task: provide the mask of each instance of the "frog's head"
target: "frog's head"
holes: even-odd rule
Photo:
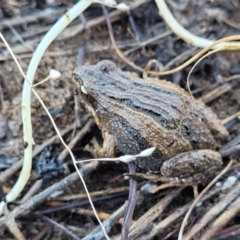
[[[120,72],[122,72],[114,63],[108,60],[104,60],[95,65],[86,65],[79,67],[74,71],[73,76],[73,80],[77,88],[80,99],[85,105],[88,111],[91,112],[94,117],[97,124],[100,125],[100,121],[98,117],[98,112],[101,107],[101,103],[107,100],[103,97],[108,93],[115,92],[116,94],[115,84]]]
[[[76,69],[73,74],[74,78],[73,79],[75,83],[80,91],[79,92],[81,95],[89,97],[90,96],[96,99],[101,89],[108,85],[108,86],[111,85],[111,81],[114,81],[111,75],[114,75],[114,72],[118,72],[121,71],[114,63],[108,60],[104,60],[95,65],[88,65],[82,66]]]

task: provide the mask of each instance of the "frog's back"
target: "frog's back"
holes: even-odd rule
[[[186,140],[185,146],[186,144],[186,149],[190,149],[189,141],[191,141],[190,145],[194,144],[194,147],[198,148],[206,142],[210,143],[210,140],[202,139],[196,135],[191,140],[188,132],[198,127],[207,135],[210,135],[206,125],[204,117],[199,108],[196,101],[188,94],[184,90],[170,82],[153,79],[147,79],[147,80],[134,77],[132,74],[124,72],[118,69],[111,68],[112,70],[103,75],[99,74],[96,84],[99,83],[99,94],[98,105],[106,109],[109,114],[109,119],[111,119],[111,115],[118,116],[122,118],[122,121],[126,121],[139,132],[140,132],[142,137],[156,139],[156,136],[151,132],[154,131],[159,137],[157,138],[168,141],[171,135],[175,135],[182,141]],[[201,135],[200,130],[196,133]],[[196,142],[197,138],[199,138],[199,142]]]
[[[208,122],[198,105],[197,101],[182,89],[172,83],[154,79],[143,79],[137,78],[130,74],[122,71],[113,63],[109,61],[103,61],[92,68],[89,66],[82,71],[88,81],[83,81],[89,96],[88,102],[91,101],[91,105],[96,111],[101,123],[101,127],[103,131],[107,131],[114,136],[117,148],[122,152],[126,154],[133,154],[138,152],[151,146],[156,146],[157,150],[153,156],[149,160],[151,165],[150,169],[156,169],[161,166],[162,162],[180,153],[194,149],[215,148],[215,141],[208,124]],[[146,165],[146,160],[142,162]]]

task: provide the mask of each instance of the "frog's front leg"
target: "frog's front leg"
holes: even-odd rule
[[[103,145],[103,146],[100,150],[99,148],[98,155],[101,157],[114,157],[116,153],[116,146],[115,142],[114,137],[113,135],[108,133],[109,132],[104,132],[103,135],[103,140],[104,138]]]
[[[209,177],[209,172],[217,167],[221,166],[222,162],[222,160],[221,156],[218,152],[210,150],[194,150],[196,151],[191,151],[182,153],[164,162],[161,168],[161,172],[165,177],[174,178],[186,179],[189,178],[194,179],[195,174],[199,176],[195,179],[201,180],[202,176],[205,179]],[[207,176],[205,175],[208,174]]]

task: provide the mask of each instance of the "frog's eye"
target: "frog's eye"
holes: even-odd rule
[[[109,69],[106,65],[102,65],[100,68],[101,72],[105,74],[108,74],[109,73]]]
[[[80,81],[81,80],[80,76],[76,73],[73,73],[73,77],[76,81]]]

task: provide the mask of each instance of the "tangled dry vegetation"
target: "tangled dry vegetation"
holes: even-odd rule
[[[239,157],[240,127],[239,119],[240,103],[240,61],[239,46],[232,50],[214,53],[203,59],[194,69],[190,77],[190,88],[195,98],[200,99],[214,110],[229,131],[229,137],[223,142],[220,151],[224,158],[224,165],[216,175],[218,179],[208,187],[200,184],[194,195],[192,186],[156,183],[148,179],[139,178],[133,220],[124,218],[128,198],[129,180],[124,180],[123,174],[129,172],[125,164],[110,162],[91,162],[79,166],[89,191],[98,215],[111,239],[126,239],[177,239],[185,215],[190,207],[192,210],[185,224],[183,239],[239,239],[240,233],[239,213],[240,209]],[[76,66],[88,63],[94,64],[103,59],[113,60],[122,70],[134,72],[142,77],[142,70],[152,61],[151,70],[161,72],[176,68],[198,53],[200,49],[187,43],[175,35],[160,15],[155,1],[145,0],[125,1],[130,7],[130,11],[126,12],[110,8],[103,8],[98,4],[93,4],[78,17],[57,37],[44,54],[37,69],[34,83],[38,83],[47,77],[51,69],[59,70],[62,76],[55,80],[46,81],[34,88],[49,110],[65,141],[72,150],[77,160],[92,158],[96,157],[96,150],[102,143],[101,133],[94,121],[77,100],[72,82],[72,73]],[[0,219],[0,239],[104,239],[104,234],[95,217],[81,182],[68,152],[61,143],[45,111],[34,94],[31,99],[31,108],[34,145],[33,154],[33,166],[30,178],[22,193],[16,200],[5,205],[3,215]],[[23,154],[26,144],[23,140],[23,121],[21,115],[22,88],[24,79],[4,43],[0,42],[0,176],[2,200],[10,192],[19,175],[23,160]],[[3,1],[0,13],[0,30],[17,58],[24,72],[26,72],[34,51],[43,37],[57,20],[74,4],[69,1],[14,1]],[[211,40],[215,40],[238,34],[240,27],[240,3],[234,0],[228,1],[178,1],[167,0],[167,5],[180,24],[196,35]],[[193,63],[178,71],[163,77],[187,90],[187,77]],[[198,191],[201,195],[196,206],[192,205]],[[129,237],[123,238],[125,233]],[[146,188],[152,191],[147,193]]]

